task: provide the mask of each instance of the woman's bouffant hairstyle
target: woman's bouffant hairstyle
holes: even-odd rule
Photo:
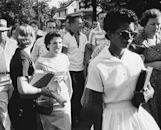
[[[47,49],[48,50],[49,50],[48,45],[50,45],[51,40],[56,37],[60,37],[61,39],[61,35],[59,33],[55,32],[50,32],[52,33],[48,33],[45,37],[45,45]]]
[[[26,24],[22,24],[22,25],[17,26],[15,32],[15,39],[18,41],[19,41],[19,36],[20,34],[23,38],[24,36],[24,39],[29,36],[33,37],[32,38],[30,42],[32,42],[30,44],[34,43],[35,39],[35,33],[33,29],[30,25]],[[19,45],[24,43],[20,43],[18,42],[18,46],[26,46],[24,45]]]
[[[124,8],[120,9],[117,8],[113,9],[108,12],[107,12],[106,16],[104,20],[104,30],[105,30],[107,34],[106,33],[106,38],[110,39],[108,37],[108,36],[110,33],[114,33],[117,29],[119,29],[121,25],[125,23],[129,23],[133,22],[137,27],[138,23],[138,19],[135,13],[131,10],[129,10]]]
[[[158,9],[153,8],[153,9],[146,10],[143,14],[141,20],[140,21],[140,25],[144,27],[145,27],[150,18],[154,18],[161,17],[161,11]]]

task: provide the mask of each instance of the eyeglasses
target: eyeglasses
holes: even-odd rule
[[[126,39],[127,40],[131,38],[134,38],[137,34],[137,32],[123,31],[122,30],[119,34],[119,35],[122,39]]]

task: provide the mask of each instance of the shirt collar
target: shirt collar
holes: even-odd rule
[[[128,51],[128,49],[125,49],[123,54],[121,58],[121,59],[117,58],[118,57],[113,56],[109,50],[109,48],[105,48],[107,49],[104,49],[104,57],[109,58],[107,59],[112,59],[118,61],[120,61],[122,59],[123,59],[123,58],[126,54]]]
[[[70,30],[69,31],[69,32],[73,37],[74,33]],[[78,35],[80,35],[80,32],[78,32]]]

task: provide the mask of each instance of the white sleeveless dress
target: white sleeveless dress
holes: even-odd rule
[[[64,54],[60,54],[59,56],[51,58],[43,57],[39,57],[35,65],[37,67],[35,68],[41,69],[45,72],[52,72],[54,75],[54,79],[53,77],[49,83],[48,82],[47,88],[48,86],[50,90],[51,89],[55,91],[63,97],[67,102],[65,105],[65,107],[63,107],[57,102],[53,100],[53,112],[49,115],[40,115],[40,116],[44,130],[56,130],[54,129],[63,130],[71,130],[71,110],[70,103],[71,93],[72,93],[70,81],[63,79],[67,76],[67,75],[69,68],[69,61],[68,57]],[[68,78],[70,78],[69,76]]]

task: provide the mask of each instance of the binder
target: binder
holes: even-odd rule
[[[38,70],[37,70],[33,76],[31,78],[29,83],[33,86],[39,88],[47,87],[48,83],[50,82],[53,77],[54,79],[54,74],[52,73],[42,71]],[[60,105],[64,106],[64,104],[66,101],[65,99],[55,92],[51,90],[52,94],[52,96]],[[36,103],[40,104],[39,103],[41,104],[41,100],[37,100],[39,101]]]
[[[148,83],[149,83],[150,79],[153,69],[152,67],[147,67],[147,69],[145,70],[141,70],[140,74],[137,81],[136,87],[134,93],[134,95],[132,99],[132,104],[138,109],[140,105],[140,104],[145,103],[144,98],[143,100],[144,96],[143,92],[142,90],[147,87]],[[139,97],[140,99],[138,102]]]
[[[38,71],[31,77],[30,81],[30,84],[35,87],[39,88],[46,87],[52,78],[53,78],[54,74],[52,73],[47,73],[39,71]]]
[[[152,67],[147,67],[147,69],[145,70],[141,70],[140,74],[138,78],[135,91],[140,91],[144,88],[146,88],[149,82],[153,69]]]

